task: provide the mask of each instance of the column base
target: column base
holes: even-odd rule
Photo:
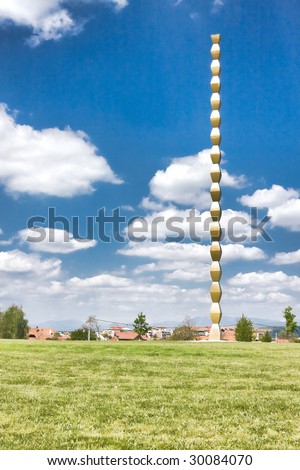
[[[211,327],[209,337],[209,341],[220,341],[221,339],[221,332],[220,327],[218,323],[213,323]]]

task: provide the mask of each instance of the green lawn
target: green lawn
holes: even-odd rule
[[[154,342],[104,343],[4,341],[0,342],[0,449],[300,449],[300,344],[186,343]]]

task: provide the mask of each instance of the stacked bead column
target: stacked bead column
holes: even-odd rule
[[[211,35],[212,43],[211,53],[212,57],[211,70],[212,74],[211,85],[212,92],[211,101],[212,112],[210,117],[212,128],[210,137],[212,142],[211,157],[212,162],[211,175],[212,183],[210,191],[212,202],[210,212],[212,220],[210,225],[211,245],[210,251],[212,260],[210,272],[212,281],[210,292],[212,303],[210,311],[210,315],[212,323],[209,340],[221,340],[220,327],[220,322],[222,315],[220,303],[222,292],[220,282],[222,272],[220,263],[222,252],[220,242],[222,233],[220,223],[222,213],[220,204],[221,194],[220,182],[221,178],[221,167],[220,169],[221,155],[220,144],[221,140],[220,127],[221,123],[220,110],[221,105],[220,92],[221,87],[220,78],[221,71],[220,62],[220,42],[221,38],[220,34]]]

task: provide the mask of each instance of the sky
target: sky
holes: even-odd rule
[[[206,318],[210,325],[209,224],[210,190],[211,34],[221,33],[222,165],[223,253],[222,262],[223,316],[238,317],[243,313],[250,317],[281,320],[283,309],[289,305],[300,318],[300,189],[299,176],[300,136],[299,132],[300,110],[300,2],[296,0],[129,0],[0,0],[0,309],[4,310],[13,303],[22,306],[31,324],[71,319],[84,322],[89,315],[115,322],[130,323],[142,310],[150,323],[181,321],[187,316]]]

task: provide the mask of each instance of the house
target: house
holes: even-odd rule
[[[202,340],[208,340],[209,338],[210,327],[206,326],[192,326],[191,329],[195,335],[195,340],[199,341]]]
[[[195,335],[195,340],[198,341],[209,340],[209,335],[211,327],[209,326],[193,326],[191,328]],[[235,326],[222,326],[220,327],[221,331],[221,340],[226,341],[235,341]]]
[[[223,326],[225,327],[221,327],[221,339],[225,341],[236,341],[235,336],[235,326]]]
[[[126,341],[141,340],[143,341],[148,340],[147,336],[144,336],[140,335],[133,331],[117,331],[119,332],[115,332],[113,339],[120,341]]]
[[[151,339],[156,339],[161,340],[166,339],[171,336],[172,332],[171,330],[163,326],[158,326],[156,327],[151,327],[151,329],[148,333],[148,337]]]
[[[254,330],[255,337],[255,341],[260,341],[262,337],[268,330],[267,328],[258,328]]]
[[[40,328],[38,327],[32,328],[32,326],[29,330],[28,334],[28,338],[30,339],[39,340],[48,340],[53,339],[55,331],[53,328]]]

